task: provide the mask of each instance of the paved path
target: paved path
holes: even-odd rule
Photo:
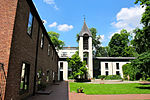
[[[53,92],[49,95],[39,95],[33,96],[27,99],[28,100],[150,100],[150,94],[129,94],[113,95],[88,95],[80,93],[70,93],[69,91],[68,82],[60,82],[59,84],[61,85],[53,85],[47,88],[48,90],[52,90]]]
[[[47,88],[46,90],[52,90],[53,92],[51,94],[47,95],[36,95],[31,97],[25,100],[69,100],[68,91],[68,82],[64,82],[66,81],[58,83],[60,85],[53,85]]]
[[[150,94],[130,94],[116,95],[89,95],[78,93],[80,94],[76,93],[69,93],[69,100],[150,100]]]

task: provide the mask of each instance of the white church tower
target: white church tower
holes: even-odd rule
[[[92,54],[93,56],[92,49],[92,35],[86,24],[85,19],[84,20],[84,24],[81,31],[79,35],[79,55],[81,59],[82,62],[84,59],[84,57],[87,57],[87,62],[88,74],[88,78],[93,78],[93,58]]]

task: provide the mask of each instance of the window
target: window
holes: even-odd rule
[[[50,78],[50,72],[51,71],[47,70],[46,78],[46,82],[49,82]]]
[[[108,70],[108,63],[105,63],[105,70]]]
[[[29,16],[28,25],[27,32],[31,37],[32,34],[32,26],[33,20],[33,16],[30,11]]]
[[[50,54],[50,44],[48,44],[48,57]]]
[[[106,75],[109,75],[109,73],[110,72],[106,71]]]
[[[60,69],[63,69],[63,62],[60,62]]]
[[[44,42],[44,35],[42,33],[41,39],[41,43],[40,47],[43,48]]]
[[[52,61],[53,59],[53,49],[52,51]]]
[[[88,50],[88,45],[89,47],[88,41],[89,37],[88,34],[84,34],[83,41],[83,48],[84,50]]]
[[[120,72],[118,71],[116,71],[116,75],[120,75]]]
[[[119,63],[116,63],[116,69],[119,69]]]
[[[67,57],[67,52],[62,52],[62,56],[61,54],[62,57]]]
[[[21,94],[23,91],[23,93],[28,90],[29,84],[29,77],[30,69],[30,65],[26,63],[23,63],[22,65],[21,78],[20,86]]]

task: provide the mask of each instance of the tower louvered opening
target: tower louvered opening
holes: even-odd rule
[[[84,50],[88,50],[88,41],[89,37],[88,34],[84,34],[83,39],[83,48]]]

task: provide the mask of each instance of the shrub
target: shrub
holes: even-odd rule
[[[150,77],[146,79],[148,80],[146,81],[150,81]]]
[[[105,80],[115,80],[122,79],[120,75],[109,75],[105,77]]]
[[[101,80],[105,79],[106,75],[100,75],[99,74],[98,79],[103,79]]]

